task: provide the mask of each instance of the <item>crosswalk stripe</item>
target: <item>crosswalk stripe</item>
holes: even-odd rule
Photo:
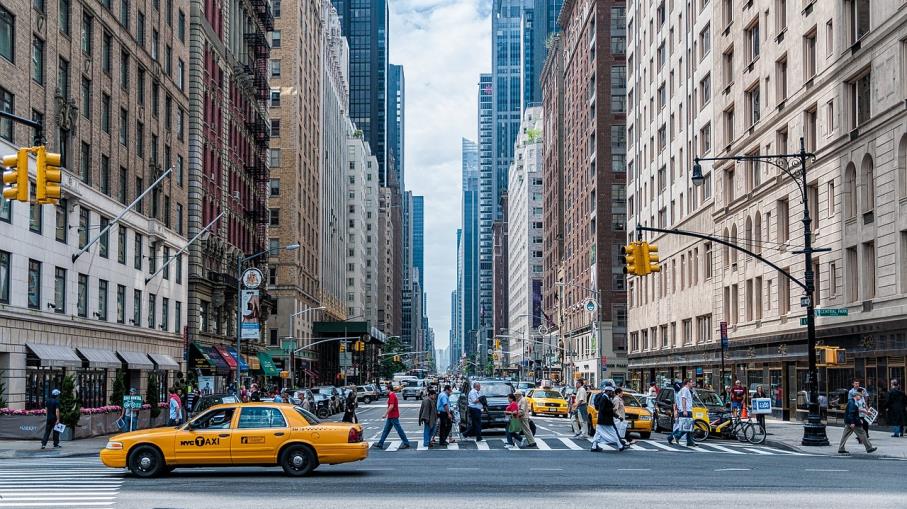
[[[754,448],[745,448],[745,450],[761,455],[773,455],[773,453],[761,450],[762,449]]]
[[[449,445],[447,447],[448,450],[459,450],[459,444],[457,443],[449,443]]]
[[[659,450],[657,449],[651,449],[647,447],[643,447],[640,443],[641,442],[637,442],[629,445],[627,446],[632,450],[644,451],[649,452],[656,452]]]
[[[0,508],[15,507],[112,507],[124,482],[123,471],[104,467],[95,459],[83,459],[78,462],[43,463],[31,464],[27,462],[5,463],[0,467]]]
[[[559,437],[559,440],[570,449],[573,450],[583,450],[583,448],[578,445],[573,441],[565,437]]]
[[[705,446],[710,448],[717,449],[724,452],[732,454],[744,455],[745,453],[740,451],[731,449],[717,444],[713,444],[709,443],[710,444],[700,444],[700,447]]]
[[[539,450],[552,450],[552,449],[545,441],[540,438],[535,438],[535,442]]]
[[[687,452],[687,449],[677,449],[668,445],[663,444],[657,441],[651,440],[643,440],[639,442],[654,446],[660,449],[669,451],[674,452]]]
[[[400,441],[393,441],[391,442],[390,442],[385,450],[388,452],[392,452],[397,451],[402,444],[402,442]]]
[[[490,448],[487,442],[488,441],[479,441],[481,442],[476,442],[477,449],[480,450],[486,451],[490,450]]]
[[[418,450],[427,450],[429,449],[428,444],[431,442],[427,443],[423,440],[420,441],[418,441],[417,451]]]

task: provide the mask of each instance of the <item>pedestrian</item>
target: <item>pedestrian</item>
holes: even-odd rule
[[[615,420],[613,398],[614,386],[607,385],[601,393],[595,395],[594,402],[597,413],[596,431],[592,441],[591,452],[601,452],[600,444],[612,444],[618,448],[618,451],[623,451],[625,448],[620,439],[616,428],[614,424]]]
[[[519,432],[521,428],[521,423],[519,417],[519,407],[517,403],[515,394],[508,394],[508,400],[509,402],[504,412],[509,418],[508,426],[505,429],[505,434],[506,440],[505,449],[511,449],[517,446],[513,439]]]
[[[524,397],[522,391],[517,390],[514,395],[518,404],[518,415],[520,422],[520,430],[524,437],[523,441],[527,443],[526,448],[538,448],[531,429],[531,425],[529,417],[530,411],[528,399]]]
[[[902,389],[898,380],[895,379],[891,381],[891,389],[888,394],[886,405],[888,423],[891,427],[892,437],[902,437],[905,424],[905,414],[907,414],[907,396]]]
[[[138,429],[138,408],[127,409],[124,405],[120,418],[124,424],[124,431],[133,431]],[[135,388],[130,388],[129,393],[130,396],[136,396],[137,392]]]
[[[863,444],[867,453],[871,453],[877,450],[871,443],[862,426],[863,422],[862,416],[866,411],[866,407],[860,404],[863,397],[862,393],[857,391],[847,405],[844,418],[845,425],[838,451],[839,454],[848,454],[845,448],[846,442],[851,434],[856,434],[859,441]]]
[[[657,385],[655,381],[651,381],[653,382],[650,382],[648,390],[646,396],[648,398],[656,398],[658,390],[657,389]]]
[[[740,380],[736,380],[733,387],[730,390],[731,411],[737,416],[742,411],[747,393],[746,389],[742,384]]]
[[[249,401],[254,402],[261,402],[261,394],[259,390],[259,386],[257,384],[253,383],[250,390]]]
[[[353,385],[347,395],[342,422],[358,423],[358,418],[356,414],[356,411],[358,407],[358,400],[356,387]]]
[[[452,416],[450,401],[451,390],[451,385],[445,385],[437,399],[436,410],[439,422],[439,445],[443,446],[447,445],[452,426]]]
[[[61,393],[59,389],[52,389],[50,397],[45,401],[46,419],[44,434],[41,443],[41,449],[45,449],[51,433],[52,433],[53,443],[53,448],[60,448],[60,433],[55,428],[61,421],[61,417],[59,397]]]
[[[754,399],[759,398],[769,398],[763,387],[758,385],[753,397]],[[765,415],[760,413],[756,415],[757,421],[760,426],[765,430]]]
[[[451,443],[456,443],[458,439],[463,439],[460,432],[461,416],[458,402],[457,404],[448,404],[451,411],[451,427],[450,434],[447,441],[449,445]],[[462,398],[462,393],[458,393],[458,398]]]
[[[181,403],[179,396],[175,387],[169,389],[169,398],[168,405],[169,411],[168,422],[168,426],[178,426],[182,422]]]
[[[848,403],[853,400],[855,395],[858,393],[862,395],[861,401],[856,404],[861,407],[865,408],[869,406],[869,390],[861,386],[861,382],[859,378],[854,378],[852,382],[852,387],[848,392]],[[869,426],[867,422],[861,419],[861,425],[867,437],[869,436]]]
[[[430,448],[432,447],[431,441],[436,429],[438,420],[437,399],[434,389],[429,389],[421,404],[419,415],[419,425],[423,427],[423,445]]]
[[[195,403],[198,399],[200,395],[200,392],[198,388],[192,390],[190,386],[187,396],[185,400],[186,408],[186,419],[190,418],[193,413]]]
[[[399,409],[398,399],[394,390],[392,383],[388,383],[387,388],[388,392],[387,409],[384,415],[385,423],[380,439],[376,445],[379,449],[383,449],[385,444],[384,442],[393,426],[403,442],[399,449],[409,449],[411,445],[399,421],[400,414]]]
[[[675,439],[679,444],[682,436],[686,434],[686,444],[689,448],[695,446],[692,436],[693,423],[692,414],[693,404],[691,386],[692,388],[692,379],[687,379],[680,391],[675,394],[674,415],[677,425],[675,429],[668,438],[668,443],[672,444]]]
[[[573,405],[573,420],[571,424],[573,428],[574,434],[573,438],[579,438],[582,434],[588,420],[588,395],[583,378],[575,381],[576,390]]]
[[[479,382],[475,382],[467,397],[468,409],[468,425],[467,436],[473,437],[476,442],[482,441],[482,423],[481,423],[483,407],[481,400],[481,386]]]
[[[615,424],[621,444],[625,446],[629,444],[626,439],[626,433],[627,427],[625,405],[623,399],[623,392],[622,388],[618,387],[614,389],[614,395],[612,398],[612,403],[614,404]]]

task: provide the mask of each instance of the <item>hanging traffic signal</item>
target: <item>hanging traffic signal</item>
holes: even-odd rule
[[[623,248],[625,254],[624,259],[625,262],[624,273],[631,275],[645,275],[640,272],[641,268],[640,264],[639,248],[639,244],[635,242],[632,242]]]
[[[360,340],[355,343],[355,351],[360,352],[364,352],[365,350],[365,342]]]
[[[47,152],[45,145],[37,148],[37,166],[36,189],[36,197],[38,204],[56,204],[61,197],[62,188],[61,190],[62,172],[60,168],[62,160],[61,154],[57,153]]]
[[[28,156],[29,152],[29,148],[20,148],[16,154],[6,155],[2,157],[2,166],[10,168],[3,173],[3,197],[8,200],[17,200],[23,202],[29,202]]]
[[[340,348],[340,352],[345,352],[346,350],[346,343],[344,342],[340,342],[339,346]]]
[[[394,355],[393,359],[395,363],[396,362],[400,362],[400,358],[401,359],[399,355]]]
[[[646,242],[640,243],[642,254],[643,267],[646,274],[654,272],[661,272],[661,266],[659,262],[658,249],[656,245],[651,245]]]
[[[494,341],[494,348],[495,350],[499,350],[501,347],[501,340],[498,338],[497,337]]]

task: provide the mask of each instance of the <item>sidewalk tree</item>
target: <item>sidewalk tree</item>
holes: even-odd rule
[[[400,361],[395,360],[396,354],[402,354],[406,352],[398,336],[391,336],[385,345],[383,354],[385,354],[381,361],[381,376],[388,379],[392,378],[394,374],[401,372],[406,370],[406,366],[402,361],[402,356]]]
[[[76,396],[74,378],[72,374],[68,374],[63,379],[61,391],[59,408],[61,417],[61,422],[71,429],[74,429],[78,424],[81,414],[81,404]]]
[[[121,369],[117,369],[113,384],[110,400],[110,405],[122,405],[125,392],[125,385],[124,374]]]
[[[160,384],[157,375],[153,374],[149,374],[148,379],[146,401],[144,402],[151,406],[150,407],[151,418],[155,419],[161,414],[161,408],[159,407],[160,399]]]

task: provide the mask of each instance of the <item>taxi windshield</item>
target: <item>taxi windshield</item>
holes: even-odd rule
[[[310,424],[308,425],[313,425],[321,423],[321,420],[312,413],[307,410],[303,408],[298,406],[294,406],[294,409]]]
[[[534,398],[557,399],[562,399],[562,396],[558,392],[551,390],[545,390],[543,391],[534,391],[532,397]]]
[[[512,386],[508,384],[498,383],[491,383],[481,385],[481,394],[488,397],[504,397],[514,392],[514,390]]]
[[[704,407],[725,407],[718,395],[713,391],[701,389],[696,389],[694,392],[694,396]]]
[[[628,394],[622,394],[625,407],[640,407],[642,406],[639,402],[635,396]]]

